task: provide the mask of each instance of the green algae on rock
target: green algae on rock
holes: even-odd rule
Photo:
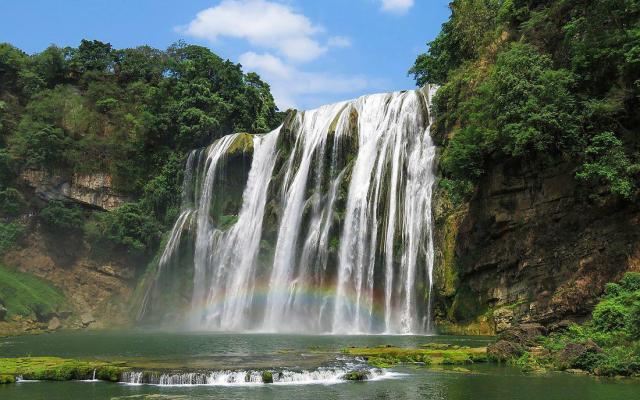
[[[387,346],[383,347],[373,347],[355,348],[355,347],[343,349],[343,353],[353,356],[364,357],[370,365],[381,368],[389,368],[399,364],[447,365],[453,365],[470,364],[478,362],[487,362],[487,355],[485,347],[470,348],[471,347],[459,347],[447,346],[445,349],[440,346],[417,348],[404,348],[398,347]]]
[[[351,371],[341,377],[345,380],[352,381],[363,381],[367,379],[367,373],[364,371]]]
[[[272,372],[268,371],[263,371],[262,374],[262,382],[266,384],[269,383],[273,383],[273,376]]]
[[[14,381],[18,377],[31,380],[41,380],[64,381],[71,380],[96,379],[115,382],[121,373],[128,368],[110,363],[99,361],[86,361],[60,358],[58,357],[24,357],[20,358],[0,358],[0,376],[4,376],[13,377]]]

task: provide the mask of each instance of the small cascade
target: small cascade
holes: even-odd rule
[[[227,154],[243,134],[225,136],[212,144],[206,151],[191,152],[186,163],[181,210],[160,257],[153,281],[158,282],[174,259],[190,250],[192,274],[191,309],[185,322],[195,330],[328,333],[353,334],[381,333],[392,334],[427,333],[431,331],[431,297],[434,256],[431,207],[436,151],[430,135],[431,117],[429,111],[435,88],[425,88],[421,90],[371,95],[302,112],[290,113],[281,127],[265,135],[251,135],[252,147],[251,164],[231,227],[223,226],[212,205],[228,194],[229,188],[221,183]],[[147,303],[157,295],[149,284],[140,313],[142,318],[150,312]],[[191,250],[184,247],[184,241],[193,244]]]
[[[183,386],[248,386],[264,384],[263,375],[265,371],[251,370],[223,370],[219,371],[183,372],[169,372],[165,373],[153,372],[132,371],[124,372],[121,378],[122,383],[134,385]],[[289,385],[320,384],[333,384],[347,382],[345,375],[353,371],[347,368],[331,367],[321,367],[314,370],[302,370],[298,371],[288,370],[269,371],[273,380],[272,384]],[[396,374],[377,368],[357,369],[363,373],[367,380],[391,378]]]

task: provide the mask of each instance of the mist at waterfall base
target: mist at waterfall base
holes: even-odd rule
[[[436,149],[430,137],[430,105],[434,89],[427,87],[419,90],[364,96],[355,100],[328,105],[314,110],[290,113],[282,126],[265,135],[232,134],[217,140],[208,147],[190,152],[185,168],[181,210],[153,272],[148,275],[138,319],[196,331],[223,331],[352,334],[419,334],[431,332],[431,294],[433,259],[431,203]],[[239,172],[227,164],[230,151],[249,136],[251,143],[246,150],[250,158],[240,204],[232,224],[224,223],[220,210],[229,190],[227,174]],[[177,277],[190,281],[182,309],[171,312],[167,299],[173,295],[162,282]]]

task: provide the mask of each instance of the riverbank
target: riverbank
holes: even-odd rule
[[[603,296],[594,308],[591,318],[581,324],[566,321],[546,327],[535,323],[521,324],[503,332],[495,343],[488,347],[489,357],[513,365],[530,372],[542,372],[550,370],[566,371],[604,376],[640,377],[640,273],[628,272],[618,283],[608,283]]]

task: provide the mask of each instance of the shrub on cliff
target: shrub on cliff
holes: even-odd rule
[[[23,235],[25,230],[24,226],[16,222],[7,223],[3,222],[0,222],[0,255],[3,255],[5,252],[14,247],[17,242]]]
[[[66,231],[81,230],[84,224],[84,218],[82,210],[77,206],[73,205],[67,206],[63,203],[59,201],[52,201],[39,211],[39,218],[49,227],[53,229]]]
[[[602,332],[613,332],[624,328],[626,319],[628,314],[628,310],[624,305],[619,303],[616,299],[610,299],[600,302],[594,309],[592,316],[593,323],[596,329]]]
[[[458,107],[464,111],[460,116],[461,125],[445,148],[440,164],[445,175],[456,181],[474,181],[484,173],[487,160],[514,157],[553,156],[559,154],[570,154],[581,144],[579,115],[576,105],[576,100],[572,93],[575,79],[571,73],[564,69],[555,69],[550,58],[528,44],[513,43],[500,54],[485,79],[476,87],[474,96],[460,101]],[[451,112],[449,104],[447,85],[458,85],[457,81],[446,84],[436,101],[444,112]],[[463,186],[449,185],[454,188]]]
[[[22,212],[26,205],[24,198],[20,192],[14,188],[7,188],[4,190],[0,190],[0,215],[15,216]]]
[[[113,244],[121,246],[130,251],[141,253],[147,252],[154,248],[159,240],[162,228],[160,224],[150,215],[149,211],[137,203],[128,203],[109,213],[105,213],[95,214],[91,220],[87,222],[86,230],[88,234],[94,241],[107,240]]]

